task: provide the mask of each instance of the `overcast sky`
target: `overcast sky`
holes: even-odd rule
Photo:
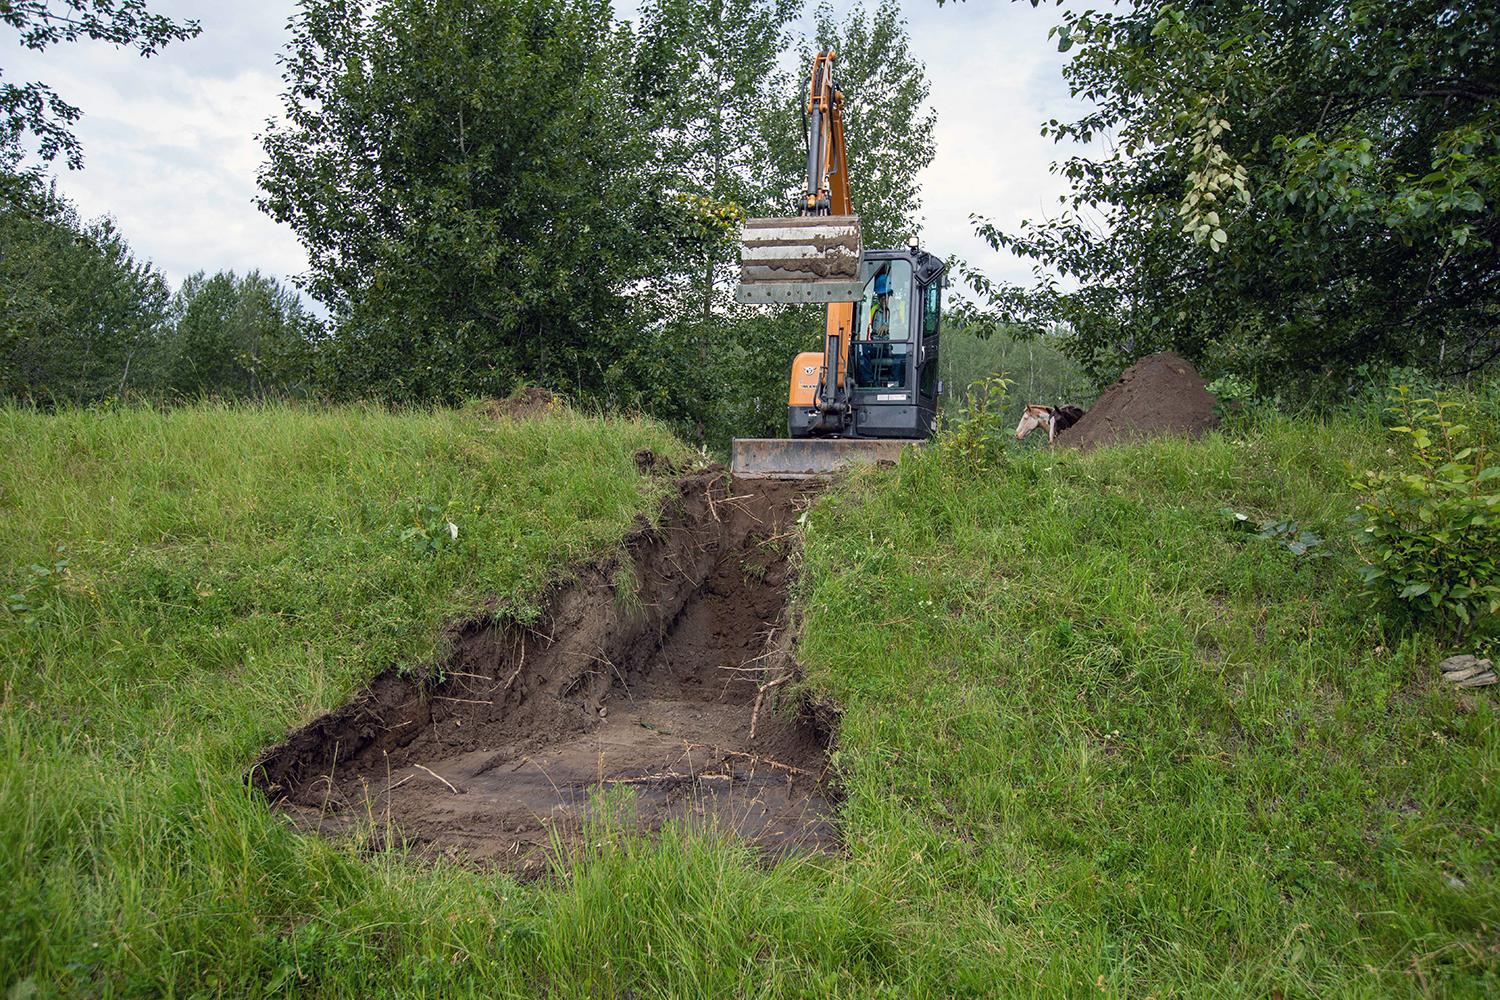
[[[56,46],[39,55],[20,49],[10,28],[0,28],[0,55],[8,80],[43,80],[86,113],[77,130],[87,163],[81,172],[61,171],[60,186],[87,216],[112,215],[138,254],[153,261],[175,283],[197,270],[256,269],[289,279],[305,270],[306,258],[294,235],[254,207],[261,152],[256,137],[279,108],[278,53],[288,38],[286,24],[296,0],[154,0],[153,8],[176,17],[199,19],[204,32],[192,41],[172,45],[151,60],[95,42]],[[1046,35],[1057,16],[1055,8],[989,0],[939,8],[933,0],[904,0],[914,52],[927,63],[938,120],[936,160],[923,176],[925,245],[942,256],[957,252],[995,277],[1025,281],[1030,265],[992,251],[973,236],[969,216],[976,212],[1007,226],[1052,210],[1065,185],[1047,169],[1059,150],[1037,133],[1041,121],[1074,117],[1081,108],[1069,98],[1060,72],[1064,59]],[[617,10],[629,15],[634,0],[616,0]]]

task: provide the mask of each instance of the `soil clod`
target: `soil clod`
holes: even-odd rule
[[[343,707],[307,725],[262,756],[250,779],[304,828],[335,834],[365,828],[382,837],[386,832],[425,851],[459,856],[526,874],[542,870],[554,834],[566,845],[601,806],[601,793],[630,788],[635,827],[651,833],[671,821],[702,823],[749,840],[771,854],[829,848],[835,842],[827,755],[832,726],[816,710],[785,694],[794,667],[786,618],[793,526],[812,489],[808,484],[767,480],[727,492],[719,473],[682,477],[658,527],[640,526],[627,541],[624,556],[591,564],[552,594],[544,620],[534,626],[473,624],[458,632],[447,664],[420,680],[388,671]]]

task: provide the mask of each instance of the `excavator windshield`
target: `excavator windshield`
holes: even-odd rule
[[[857,317],[859,326],[856,340],[852,345],[854,382],[858,388],[902,389],[906,387],[911,350],[910,339],[912,268],[908,260],[875,261],[866,282]]]

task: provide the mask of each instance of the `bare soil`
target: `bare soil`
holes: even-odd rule
[[[302,827],[334,835],[362,828],[439,853],[531,874],[544,868],[554,833],[567,845],[601,805],[600,791],[633,789],[635,828],[652,832],[672,820],[706,824],[749,840],[770,854],[830,848],[835,842],[827,754],[833,728],[832,715],[785,693],[795,668],[786,613],[787,588],[794,570],[792,527],[815,484],[762,480],[727,495],[723,476],[716,472],[681,478],[656,527],[640,522],[620,556],[585,565],[550,597],[542,621],[530,627],[479,623],[458,630],[447,662],[420,679],[388,671],[344,706],[294,732],[258,760],[250,780]]]
[[[1142,359],[1126,370],[1118,381],[1105,390],[1096,402],[1079,421],[1058,436],[1059,443],[1087,450],[1098,445],[1172,434],[1199,436],[1216,427],[1215,397],[1206,390],[1204,382],[1191,363],[1172,352],[1162,352]]]

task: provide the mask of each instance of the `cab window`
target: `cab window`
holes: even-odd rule
[[[857,339],[863,341],[906,341],[910,339],[912,269],[910,262],[903,260],[873,262],[857,318],[859,326]]]
[[[923,303],[923,328],[924,336],[931,336],[938,333],[941,319],[942,281],[935,279],[924,288]]]

